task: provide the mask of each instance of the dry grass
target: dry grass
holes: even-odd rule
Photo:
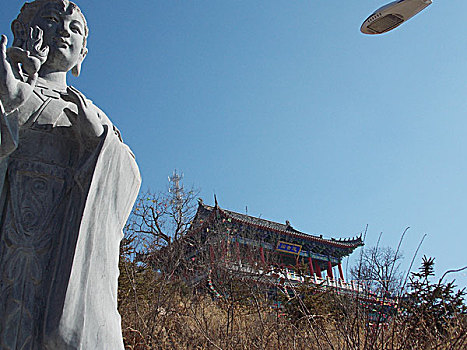
[[[231,288],[229,297],[214,299],[207,289],[194,291],[179,282],[171,281],[154,272],[136,267],[132,262],[125,262],[121,267],[119,303],[126,349],[320,349],[467,349],[467,327],[465,314],[451,315],[443,332],[435,331],[432,318],[422,319],[418,314],[414,325],[414,315],[402,311],[387,324],[378,327],[369,325],[367,312],[356,299],[327,292],[300,290],[300,296],[284,302],[282,310],[275,308],[259,288]]]

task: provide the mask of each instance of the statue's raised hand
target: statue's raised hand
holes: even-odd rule
[[[62,95],[63,99],[76,105],[78,112],[76,113],[69,108],[65,108],[64,111],[70,120],[72,124],[78,124],[83,135],[92,138],[102,136],[104,129],[98,110],[91,102],[87,100],[83,94],[73,87],[67,87],[67,93]]]
[[[42,30],[37,27],[30,29],[29,35],[26,43],[27,51],[21,48],[15,47],[6,48],[7,44],[7,39],[5,35],[1,35],[0,46],[0,101],[6,111],[11,111],[20,106],[30,97],[38,77],[38,71],[47,58],[48,51],[48,47],[42,48]]]

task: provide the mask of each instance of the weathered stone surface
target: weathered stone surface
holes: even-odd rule
[[[120,134],[103,112],[77,90],[66,85],[67,71],[79,76],[82,61],[86,55],[87,24],[79,9],[72,2],[57,0],[37,0],[24,6],[12,26],[15,37],[12,48],[6,49],[6,37],[2,37],[0,66],[0,349],[123,349],[120,320],[117,310],[117,289],[119,246],[123,227],[140,187],[140,176],[133,154],[122,141]]]

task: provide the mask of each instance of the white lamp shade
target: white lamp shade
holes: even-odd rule
[[[378,9],[364,21],[361,27],[361,32],[365,34],[381,34],[389,31],[397,27],[424,9],[432,3],[432,0],[398,0],[390,3]]]

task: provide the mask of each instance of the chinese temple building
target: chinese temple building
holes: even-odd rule
[[[210,260],[205,266],[221,262],[228,269],[242,273],[260,271],[269,278],[270,282],[281,280],[291,284],[301,283],[306,279],[317,284],[349,290],[358,291],[360,287],[351,282],[345,282],[342,266],[342,259],[350,254],[357,248],[363,245],[361,235],[353,238],[337,239],[333,238],[327,239],[320,235],[307,234],[296,229],[287,221],[283,224],[243,214],[220,208],[216,199],[214,207],[207,205],[200,199],[198,205],[198,209],[187,236],[191,242],[185,256],[188,261],[199,261],[203,255],[205,260]]]

